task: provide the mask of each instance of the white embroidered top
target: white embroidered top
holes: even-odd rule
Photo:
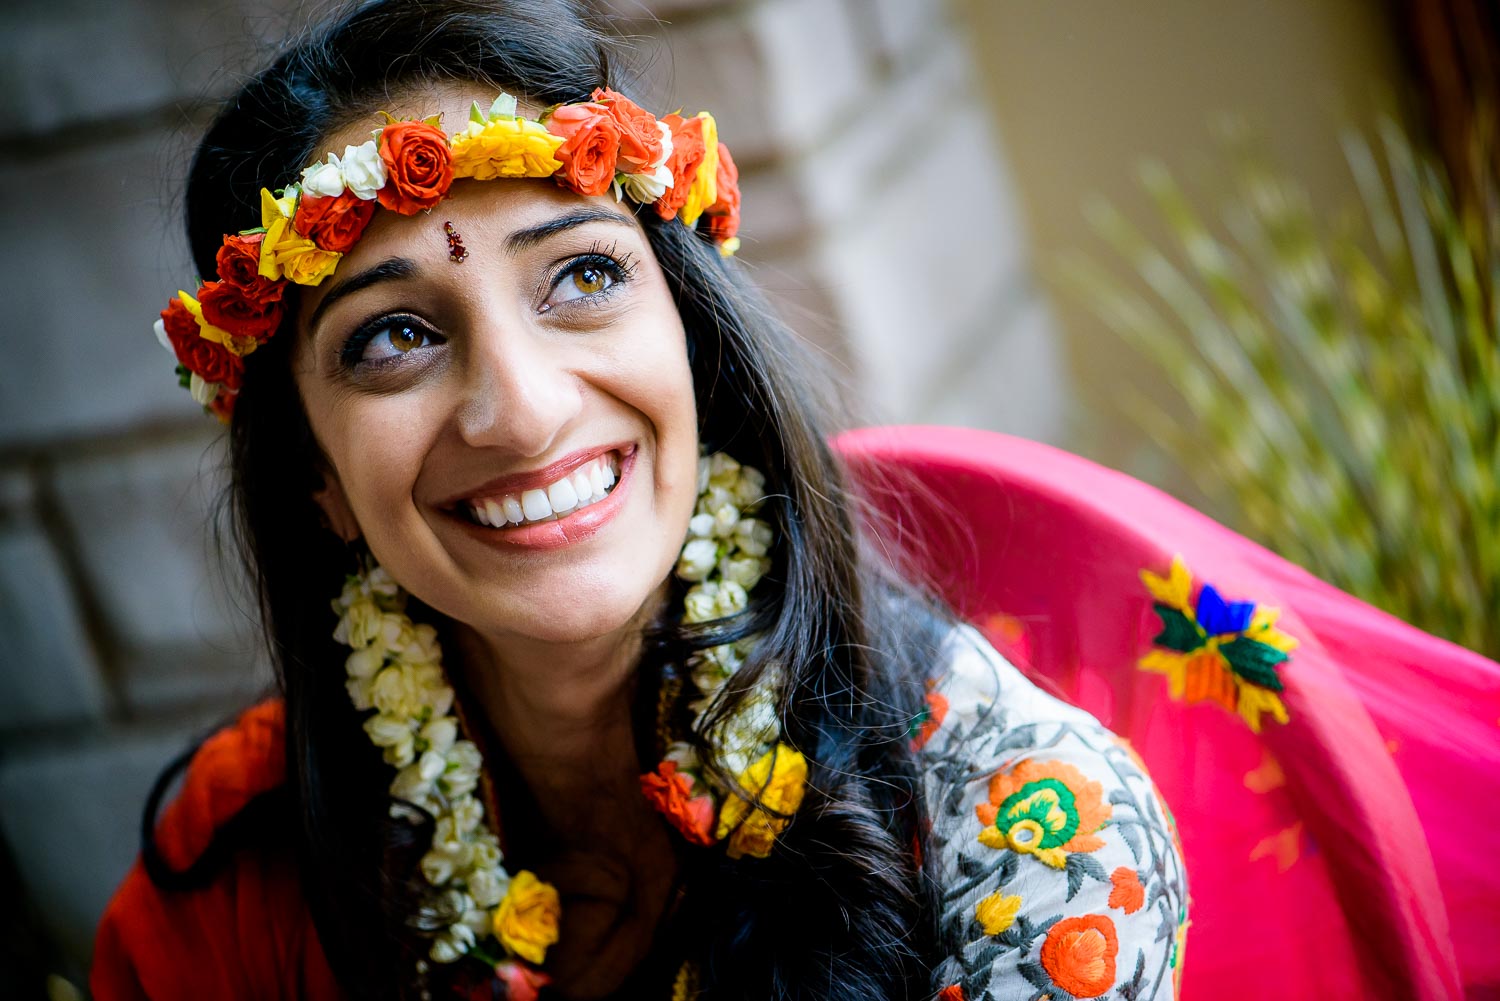
[[[1174,998],[1180,980],[1186,924],[1186,875],[1170,815],[1133,750],[1088,713],[1046,694],[1011,665],[972,627],[957,628],[948,642],[949,669],[929,694],[929,716],[917,737],[940,860],[944,938],[964,945],[935,971],[934,989],[942,1001],[996,1001],[1109,997],[1133,1001]]]

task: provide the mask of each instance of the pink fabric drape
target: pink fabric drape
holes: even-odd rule
[[[1100,717],[1142,755],[1179,823],[1188,867],[1191,903],[1183,990],[1188,999],[1372,997],[1437,999],[1500,997],[1500,811],[1500,664],[1432,637],[1340,592],[1152,487],[1047,446],[992,433],[950,428],[882,428],[849,433],[836,442],[875,509],[883,546],[912,562],[972,621],[1038,681]],[[1192,572],[1194,592],[1209,583],[1224,597],[1281,609],[1279,627],[1300,643],[1280,670],[1288,723],[1263,718],[1260,733],[1220,703],[1172,698],[1165,677],[1137,666],[1163,627],[1139,572],[1165,576],[1178,555]]]

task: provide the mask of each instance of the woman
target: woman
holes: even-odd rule
[[[195,398],[230,423],[234,505],[247,565],[256,576],[281,693],[198,750],[180,796],[157,826],[153,799],[143,857],[103,921],[93,977],[97,996],[467,996],[840,998],[1170,995],[1183,871],[1149,781],[1091,717],[1045,697],[935,603],[863,554],[806,359],[729,262],[739,211],[736,171],[709,115],[653,117],[617,91],[603,37],[568,3],[364,3],[298,42],[227,105],[201,145],[188,185],[188,232],[205,285],[172,301],[157,329]]]

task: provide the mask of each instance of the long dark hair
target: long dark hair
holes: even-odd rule
[[[694,943],[708,997],[855,999],[927,997],[929,967],[939,950],[933,889],[922,871],[926,835],[921,783],[909,747],[909,726],[922,705],[923,685],[950,620],[943,609],[861,552],[856,507],[826,438],[834,425],[808,353],[744,279],[739,266],[721,258],[703,236],[644,211],[639,217],[672,290],[687,333],[703,442],[764,471],[770,496],[763,509],[780,539],[773,569],[745,614],[705,629],[657,622],[647,639],[641,677],[655,683],[694,649],[757,632],[762,637],[731,689],[746,692],[772,663],[784,671],[783,738],[806,755],[810,768],[807,798],[769,859],[733,861],[710,849],[690,871],[695,925],[715,932]],[[281,799],[301,820],[293,839],[318,935],[339,981],[356,997],[403,996],[426,943],[403,919],[409,913],[410,855],[422,832],[388,818],[387,771],[365,736],[344,688],[328,602],[353,564],[348,550],[324,525],[314,498],[324,466],[291,376],[291,334],[285,331],[249,359],[231,430],[231,502],[242,555],[257,584],[265,627],[286,705],[288,775]],[[212,274],[221,236],[257,217],[259,189],[295,176],[329,134],[383,106],[391,94],[439,80],[480,81],[542,105],[584,99],[598,86],[621,86],[607,36],[582,8],[569,1],[383,0],[358,5],[296,40],[227,104],[200,145],[187,188],[187,228],[200,273]],[[649,690],[638,719],[643,757],[650,753],[655,693]],[[732,712],[737,696],[729,695],[718,712]]]

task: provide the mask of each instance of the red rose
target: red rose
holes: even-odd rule
[[[535,1001],[541,988],[551,983],[550,977],[542,972],[534,970],[514,960],[504,960],[496,965],[495,972],[506,988],[505,998],[509,1001]]]
[[[188,347],[188,358],[180,359],[187,368],[206,382],[219,384],[229,391],[237,391],[241,383],[244,362],[222,345],[200,337]]]
[[[740,221],[740,193],[738,185],[738,171],[726,145],[718,143],[718,165],[716,175],[716,187],[717,199],[704,213],[706,230],[715,242],[722,242],[736,236]]]
[[[199,323],[180,298],[173,298],[160,314],[169,341],[180,364],[189,367],[190,349],[195,341],[201,340]]]
[[[679,115],[670,114],[661,119],[671,127],[673,149],[666,163],[673,177],[673,186],[656,201],[655,206],[659,216],[665,220],[673,219],[686,200],[699,166],[706,155],[702,120],[696,117],[684,120]]]
[[[679,772],[675,761],[667,760],[659,763],[657,772],[640,776],[642,791],[648,801],[691,843],[702,845],[713,845],[714,807],[712,799],[708,794],[693,797],[691,777]]]
[[[263,232],[246,236],[226,235],[223,239],[223,245],[217,253],[216,262],[218,277],[242,288],[248,288],[256,283],[270,281],[259,275],[260,248],[264,238]]]
[[[309,197],[305,194],[299,200],[292,224],[297,233],[312,240],[320,250],[343,253],[350,250],[359,239],[374,213],[377,201],[361,199],[352,192],[347,190],[336,197]]]
[[[388,180],[378,193],[379,203],[386,208],[408,216],[433,207],[446,196],[453,180],[452,159],[447,137],[441,130],[422,121],[404,121],[388,124],[380,133],[379,154],[386,167]]]
[[[626,173],[638,173],[652,170],[662,152],[662,137],[656,117],[622,95],[612,90],[600,88],[593,91],[592,100],[605,106],[620,134],[618,169]]]
[[[564,165],[554,176],[558,183],[584,195],[600,195],[607,191],[614,176],[621,139],[620,131],[606,108],[599,104],[562,105],[555,110],[546,123],[547,131],[566,140],[552,155]]]
[[[274,334],[282,319],[282,308],[279,300],[258,301],[249,297],[242,288],[227,281],[206,282],[199,288],[198,297],[205,321],[237,337],[248,337],[263,342]]]

